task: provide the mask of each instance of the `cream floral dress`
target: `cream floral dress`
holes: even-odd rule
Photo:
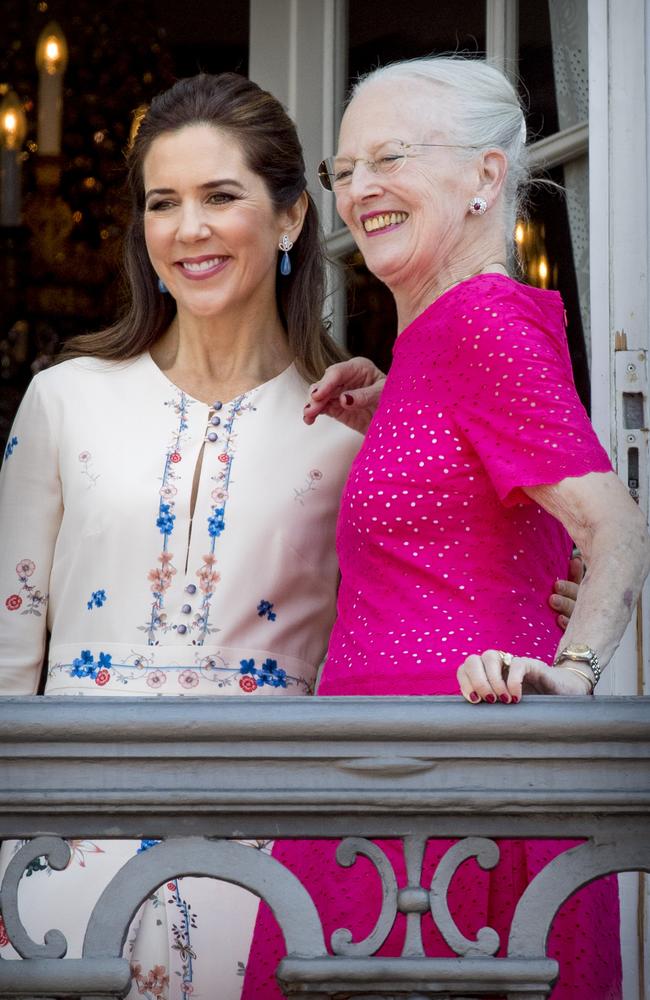
[[[146,352],[128,363],[83,359],[65,362],[34,377],[9,436],[0,482],[0,695],[35,694],[40,682],[47,630],[51,634],[44,695],[181,697],[306,695],[312,692],[334,617],[338,574],[334,537],[340,494],[351,462],[362,437],[327,418],[308,428],[301,420],[307,385],[293,365],[270,381],[234,399],[204,404],[172,385]],[[258,900],[240,888],[211,880],[186,878],[164,883],[136,916],[126,945],[135,976],[128,1000],[237,1000],[240,993]],[[79,957],[87,920],[102,889],[130,856],[151,848],[153,841],[82,841],[72,841],[73,859],[63,872],[52,871],[41,858],[22,878],[19,899],[23,921],[36,941],[51,927],[61,928],[69,941],[68,957]],[[12,841],[0,849],[0,872],[20,845]],[[0,957],[16,957],[0,925]]]

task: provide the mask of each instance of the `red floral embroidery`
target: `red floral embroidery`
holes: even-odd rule
[[[253,677],[247,675],[240,678],[239,683],[241,689],[245,692],[249,693],[257,689],[258,686],[257,683]]]
[[[170,461],[174,463],[177,463],[181,461],[181,455],[177,452],[173,452],[170,456]]]
[[[6,947],[9,943],[9,939],[6,930],[2,917],[0,915],[0,948]]]
[[[229,457],[227,453],[222,453],[218,455],[218,460],[223,463],[225,464],[229,461]]]
[[[167,883],[167,889],[171,891],[175,891],[176,887],[176,886],[175,882],[171,881]]]
[[[102,668],[98,673],[95,679],[95,683],[100,686],[105,685],[110,679],[110,673],[106,668]]]
[[[9,597],[5,600],[5,605],[8,610],[12,611],[16,610],[20,608],[22,604],[22,599],[18,594],[14,594]]]

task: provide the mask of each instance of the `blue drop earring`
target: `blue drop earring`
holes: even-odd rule
[[[161,278],[159,278],[158,281],[158,288],[161,293],[164,294],[168,293],[168,289]]]
[[[289,256],[289,252],[293,247],[293,243],[289,238],[288,234],[284,233],[279,243],[279,248],[283,253],[280,264],[280,271],[283,276],[288,276],[291,272],[292,268]]]

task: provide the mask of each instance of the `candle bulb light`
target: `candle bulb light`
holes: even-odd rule
[[[21,148],[27,132],[27,123],[25,114],[19,98],[13,91],[9,91],[0,104],[0,225],[7,227],[21,226]]]
[[[68,50],[66,40],[61,29],[56,22],[50,22],[43,30],[39,37],[36,50],[36,64],[39,71],[38,120],[37,142],[39,155],[58,156],[61,150],[62,115],[62,90],[63,78],[68,58]]]

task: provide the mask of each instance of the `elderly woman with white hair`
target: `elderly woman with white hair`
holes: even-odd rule
[[[598,442],[573,385],[560,294],[523,285],[510,276],[514,222],[527,177],[524,118],[515,90],[500,72],[477,60],[440,57],[392,65],[372,73],[356,85],[342,122],[337,156],[323,163],[320,174],[373,273],[390,288],[396,300],[399,330],[391,371],[344,492],[338,530],[338,551],[342,575],[337,616],[318,693],[331,695],[463,695],[471,703],[515,705],[527,692],[589,696],[618,644],[648,569],[649,551],[645,524]],[[555,920],[548,951],[561,965],[552,1000],[614,1000],[622,995],[615,878],[589,885],[569,901]],[[450,910],[463,933],[471,937],[486,923],[498,930],[503,948],[514,907],[531,878],[570,842],[500,841],[500,863],[488,874],[469,861],[455,876],[449,895]],[[343,872],[334,861],[336,842],[282,842],[274,852],[311,888],[328,937],[336,927],[348,926],[357,940],[373,928],[380,905],[380,888],[362,862]],[[323,411],[357,426],[366,420],[372,371],[355,361],[332,367],[313,389],[304,416],[310,423]],[[244,998],[280,996],[271,979],[282,950],[267,912],[258,920]],[[568,629],[563,635],[543,596],[565,572],[574,539],[589,567]],[[425,885],[449,842],[433,841],[428,844],[423,875]],[[400,916],[379,955],[400,955],[405,927]],[[431,924],[424,930],[427,955],[452,956]],[[396,842],[382,844],[404,885],[404,863]]]

